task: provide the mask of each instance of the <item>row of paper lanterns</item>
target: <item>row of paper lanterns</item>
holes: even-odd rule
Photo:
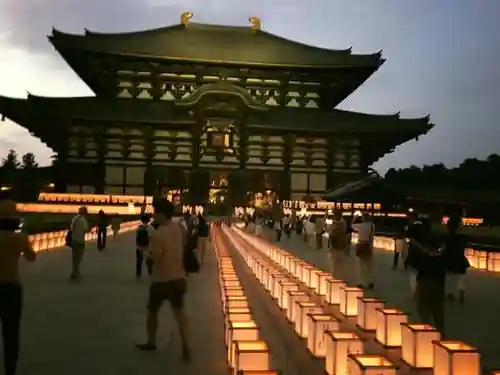
[[[385,307],[383,302],[375,298],[364,297],[362,289],[346,285],[343,281],[333,279],[331,274],[321,271],[289,253],[239,229],[224,228],[226,233],[240,252],[253,273],[275,300],[300,337],[307,339],[309,351],[318,358],[325,358],[325,372],[330,375],[397,375],[397,366],[382,355],[374,354],[363,354],[364,350],[363,339],[357,333],[340,330],[340,322],[348,318],[355,319],[358,327],[363,331],[375,333],[375,339],[384,347],[401,349],[401,359],[412,369],[433,369],[433,375],[480,375],[480,355],[475,349],[466,344],[456,341],[441,341],[439,332],[431,326],[424,324],[412,324],[407,321],[407,315],[397,309]],[[338,306],[341,314],[340,319],[326,311],[331,305]],[[252,252],[246,244],[252,245]]]
[[[466,248],[466,256],[471,266],[475,268],[491,272],[500,272],[500,253],[490,251],[478,250],[471,248]],[[388,236],[375,236],[374,241],[374,246],[384,250],[394,252],[396,247],[395,243],[395,239]],[[358,235],[353,232],[352,239],[352,243],[357,243]]]
[[[219,234],[219,230],[215,228],[211,232],[212,240],[218,263],[222,308],[224,316],[225,334],[225,340],[227,351],[227,361],[233,375],[278,375],[278,372],[269,369],[269,350],[266,342],[261,339],[259,326],[255,322],[251,308],[229,253],[226,245]]]
[[[31,245],[35,252],[45,251],[54,249],[62,247],[66,245],[66,240],[67,230],[63,230],[61,231],[57,231],[40,233],[29,235],[29,240]],[[137,221],[131,221],[122,223],[121,222],[120,229],[121,232],[125,232],[136,229],[137,225],[141,222]],[[92,227],[92,230],[85,235],[85,241],[92,241],[97,239],[97,229]],[[107,236],[111,236],[112,232],[111,227],[107,227]]]

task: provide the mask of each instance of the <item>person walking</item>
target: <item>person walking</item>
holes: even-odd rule
[[[145,255],[144,257],[144,253],[148,251],[150,241],[154,228],[150,225],[149,221],[149,217],[146,215],[141,215],[141,222],[138,226],[136,232],[136,276],[139,280],[142,276],[142,271]],[[153,262],[150,258],[146,257],[145,261],[148,273],[151,277],[152,273]]]
[[[451,303],[458,299],[459,303],[462,305],[465,300],[465,276],[470,265],[465,255],[465,250],[467,246],[467,242],[464,236],[458,232],[461,222],[461,216],[451,216],[447,223],[448,234],[447,235],[443,252],[443,255],[446,261],[448,273],[446,280],[446,297]]]
[[[85,249],[86,242],[85,237],[89,229],[88,223],[86,218],[88,213],[87,207],[80,207],[77,215],[73,217],[70,227],[71,235],[72,263],[72,271],[70,277],[70,281],[78,281],[81,277],[80,267],[83,256]]]
[[[315,247],[315,224],[314,219],[311,215],[309,218],[308,216],[304,223],[304,228],[305,240],[307,244],[307,246],[311,249]]]
[[[362,217],[360,222],[356,222],[352,224],[352,230],[358,234],[358,241],[356,245],[356,254],[357,286],[361,288],[365,287],[369,289],[374,289],[373,270],[373,244],[375,232],[375,226],[372,221],[370,215],[365,213]]]
[[[16,374],[20,343],[20,328],[23,305],[23,290],[20,279],[18,267],[19,258],[22,256],[29,262],[34,262],[36,259],[36,254],[30,244],[28,236],[24,233],[17,231],[21,221],[14,202],[7,200],[2,200],[0,203],[0,241],[2,245],[0,247],[0,318],[3,336],[3,356],[5,375],[14,375]]]
[[[414,251],[412,265],[416,273],[415,300],[418,314],[422,322],[426,324],[433,325],[441,334],[441,339],[445,339],[445,308],[444,304],[447,266],[445,257],[440,250],[440,240],[435,236],[428,235],[421,244],[419,251]]]
[[[323,217],[319,216],[317,216],[315,222],[315,231],[316,243],[316,247],[317,251],[322,249],[323,241],[323,236],[325,229],[325,221]]]
[[[397,269],[399,262],[399,260],[401,256],[405,256],[408,252],[408,242],[405,235],[406,233],[403,227],[398,227],[396,234],[393,258],[393,264],[392,269]]]
[[[111,221],[111,225],[113,234],[113,240],[117,240],[116,239],[119,233],[121,225],[121,219],[118,214],[115,214]]]
[[[405,230],[405,236],[408,241],[407,253],[404,262],[404,266],[408,271],[410,286],[413,294],[416,290],[417,273],[414,263],[416,257],[420,252],[424,251],[423,244],[428,236],[429,232],[428,228],[424,225],[422,221],[418,219],[418,214],[412,211],[408,216],[408,221]]]
[[[333,277],[341,280],[345,280],[345,274],[344,270],[349,254],[348,229],[346,221],[343,218],[342,211],[335,211],[332,224],[331,225],[328,239],[329,245],[328,257],[330,267],[330,271]]]
[[[147,339],[145,343],[137,345],[138,349],[146,351],[156,351],[156,340],[158,328],[158,312],[165,301],[169,302],[175,318],[182,345],[182,358],[188,363],[191,359],[187,333],[188,320],[184,308],[184,301],[187,290],[186,272],[184,266],[184,255],[185,239],[183,227],[172,220],[174,209],[172,203],[165,199],[155,201],[155,220],[158,226],[151,236],[147,254],[153,261],[153,280],[149,290],[147,321]]]
[[[107,216],[104,212],[103,210],[100,210],[98,214],[97,233],[97,247],[100,252],[106,248],[107,235],[107,231],[109,223],[108,217]]]
[[[197,249],[198,261],[201,267],[204,261],[205,254],[207,250],[210,236],[209,235],[210,228],[208,223],[204,216],[200,213],[198,216],[197,237]]]

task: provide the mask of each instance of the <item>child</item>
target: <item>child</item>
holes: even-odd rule
[[[415,257],[414,266],[417,273],[417,283],[415,293],[415,299],[418,313],[423,323],[432,325],[441,333],[442,339],[445,334],[444,309],[445,293],[445,283],[447,270],[446,261],[440,249],[441,242],[436,236],[430,236],[423,244],[422,251],[414,254]]]

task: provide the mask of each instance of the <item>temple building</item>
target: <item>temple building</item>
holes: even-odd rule
[[[375,115],[335,109],[385,63],[381,53],[355,54],[350,50],[332,50],[306,45],[263,31],[258,17],[250,17],[248,26],[218,26],[191,22],[192,13],[182,13],[179,24],[152,30],[112,34],[86,30],[82,35],[70,34],[54,29],[48,39],[69,65],[96,95],[89,97],[44,97],[29,95],[27,99],[0,97],[0,113],[28,130],[57,153],[53,181],[57,192],[153,195],[161,189],[171,195],[187,194],[191,203],[203,203],[213,199],[228,199],[235,204],[243,204],[255,195],[285,200],[321,197],[328,191],[348,182],[361,179],[373,163],[399,145],[424,134],[432,128],[429,117],[402,119],[399,114]]]

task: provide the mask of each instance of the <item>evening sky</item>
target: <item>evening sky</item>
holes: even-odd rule
[[[194,11],[193,22],[239,25],[248,24],[248,16],[259,16],[266,31],[306,43],[334,49],[353,47],[353,53],[371,53],[381,49],[387,61],[366,83],[341,104],[339,108],[374,113],[401,113],[402,117],[426,116],[429,112],[435,128],[425,136],[401,146],[377,163],[377,169],[442,162],[453,167],[467,157],[484,158],[492,153],[500,153],[500,128],[497,123],[500,111],[500,0],[274,0],[182,0],[0,0],[0,95],[25,97],[27,93],[49,96],[85,96],[91,93],[53,48],[46,38],[53,26],[65,32],[82,33],[84,28],[102,32],[116,32],[159,27],[178,23],[181,11]],[[32,151],[43,164],[48,163],[52,152],[20,127],[6,120],[0,124],[0,157],[11,147],[20,153]]]

